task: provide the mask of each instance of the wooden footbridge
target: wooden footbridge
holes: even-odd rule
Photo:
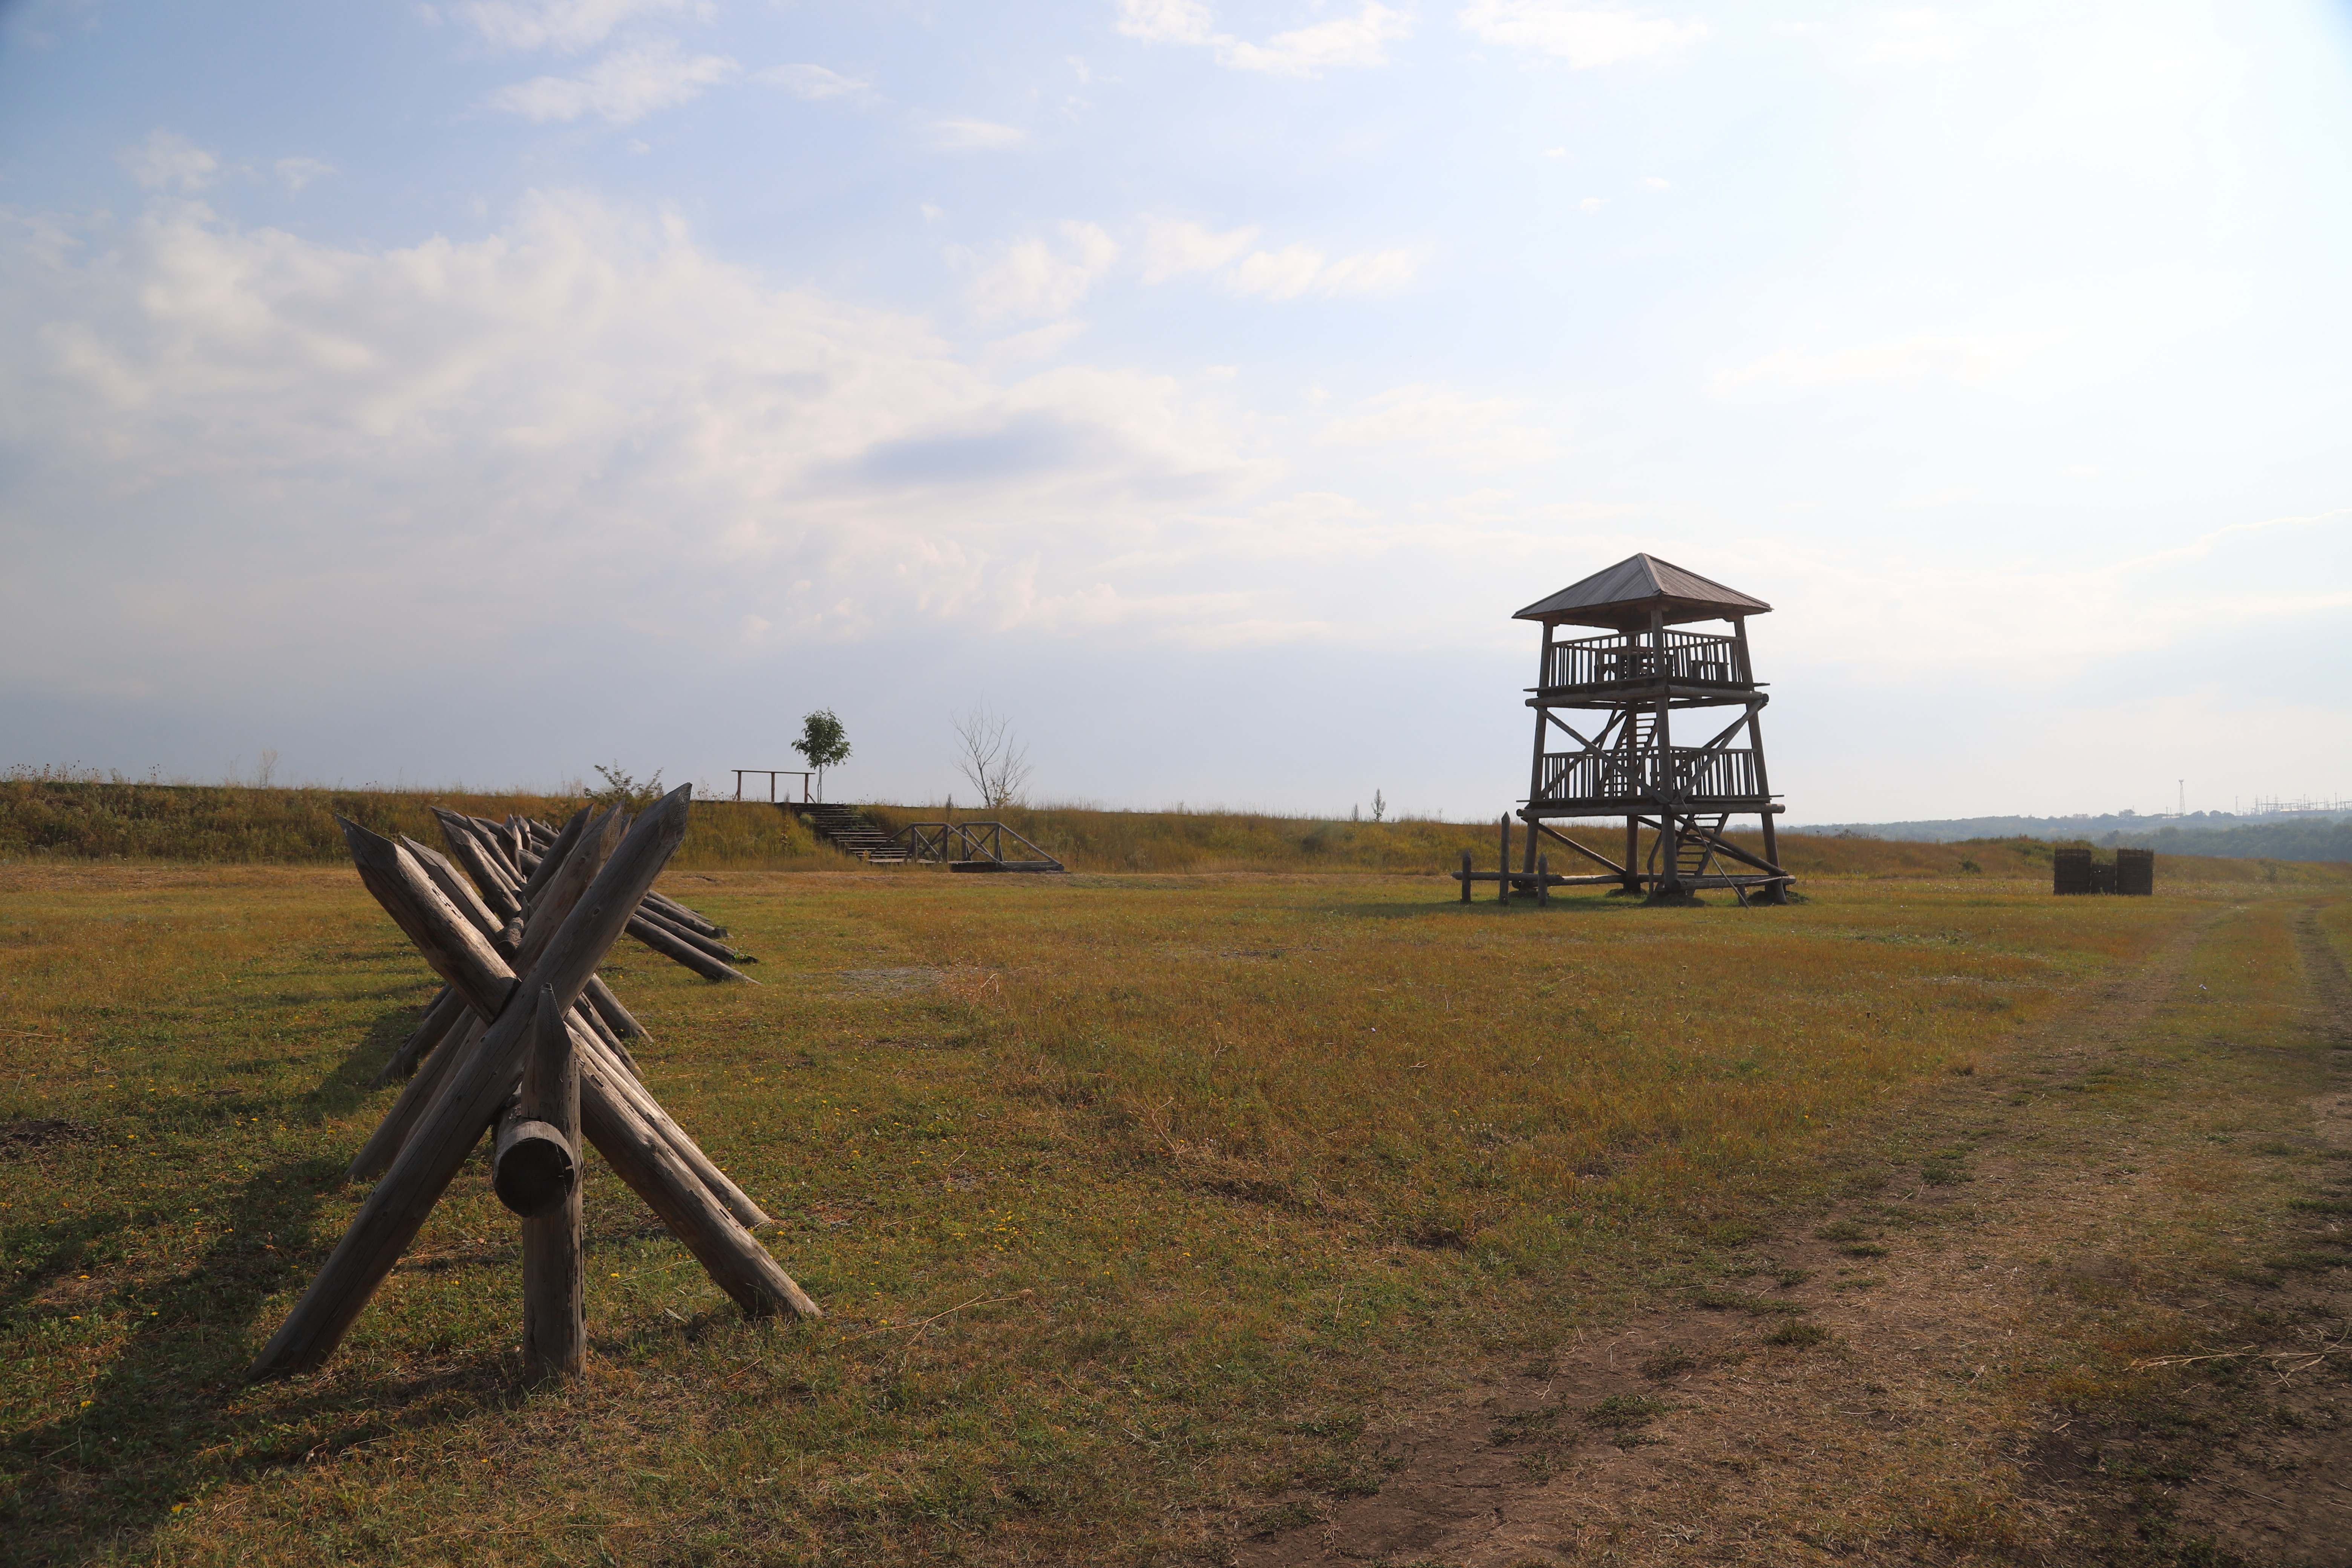
[[[951,872],[997,873],[1001,872],[1060,873],[1067,869],[1063,863],[1006,825],[997,821],[933,822],[911,824],[892,833],[855,807],[846,805],[783,803],[835,848],[872,864],[921,864],[943,866]]]

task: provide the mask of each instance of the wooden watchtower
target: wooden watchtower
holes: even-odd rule
[[[1638,553],[1516,613],[1544,628],[1538,682],[1527,701],[1537,716],[1529,796],[1518,815],[1528,825],[1525,872],[1535,872],[1538,836],[1549,837],[1607,868],[1628,891],[1679,896],[1698,889],[1731,888],[1744,903],[1754,896],[1781,903],[1790,878],[1778,863],[1774,817],[1784,809],[1770,795],[1758,714],[1769,699],[1753,677],[1746,618],[1770,611],[1770,605],[1650,555]],[[1624,817],[1625,858],[1622,867],[1545,825],[1555,819]],[[1749,816],[1761,819],[1762,857],[1727,841],[1730,819]],[[1604,627],[1602,635],[1561,638],[1561,627]],[[1729,633],[1671,628],[1727,621]],[[1644,859],[1641,835],[1646,827],[1654,835]]]

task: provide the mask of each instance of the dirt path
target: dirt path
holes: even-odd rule
[[[2342,1268],[2227,1280],[2163,1269],[2163,1218],[2193,1194],[2231,1135],[2197,1133],[2179,1117],[2122,1120],[2096,1105],[2110,1086],[2172,1082],[2143,1037],[2182,994],[2190,961],[2221,916],[2183,931],[2148,963],[2116,977],[2067,1022],[2041,1028],[1994,1070],[1951,1080],[1888,1135],[1884,1173],[1811,1231],[1752,1247],[1754,1273],[1611,1334],[1562,1347],[1547,1362],[1394,1417],[1369,1435],[1394,1470],[1374,1497],[1298,1499],[1321,1522],[1235,1545],[1244,1566],[1374,1563],[1507,1568],[1565,1563],[2079,1562],[2352,1563],[2352,1354],[2323,1366],[2329,1334],[2343,1339]],[[2154,1375],[2122,1360],[2137,1333],[2156,1349],[2204,1322],[2234,1324],[2248,1311],[2283,1320],[2276,1343],[2251,1385],[2120,1406],[2096,1379],[2127,1389]],[[2294,930],[2314,1000],[2352,1041],[2352,989],[2307,910]],[[2336,1091],[2312,1106],[2352,1147],[2352,1098],[2339,1071]],[[2189,1426],[2195,1462],[2161,1429]]]

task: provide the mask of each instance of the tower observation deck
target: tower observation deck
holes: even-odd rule
[[[1770,794],[1758,714],[1769,700],[1754,676],[1746,621],[1773,608],[1765,602],[1648,554],[1636,554],[1517,612],[1514,618],[1539,622],[1543,632],[1537,684],[1529,689],[1536,731],[1528,795],[1518,816],[1528,824],[1526,871],[1534,872],[1538,836],[1550,837],[1620,875],[1625,889],[1677,897],[1703,888],[1732,888],[1740,898],[1783,901],[1790,878],[1779,864],[1774,818],[1784,809]],[[1620,817],[1625,820],[1625,858],[1622,867],[1544,825],[1560,819]],[[1762,853],[1730,842],[1726,832],[1733,817],[1759,817]],[[1599,635],[1561,636],[1576,628],[1599,628]],[[1643,830],[1653,836],[1644,858]]]

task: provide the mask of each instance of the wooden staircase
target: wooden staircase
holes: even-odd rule
[[[854,806],[835,804],[796,805],[792,808],[826,841],[844,853],[875,864],[906,863],[912,858],[908,848]]]
[[[1707,874],[1716,858],[1715,845],[1708,839],[1686,834],[1677,838],[1675,871],[1679,879],[1687,881]],[[1727,823],[1727,816],[1718,816],[1713,825],[1706,829],[1710,834],[1720,837]]]

